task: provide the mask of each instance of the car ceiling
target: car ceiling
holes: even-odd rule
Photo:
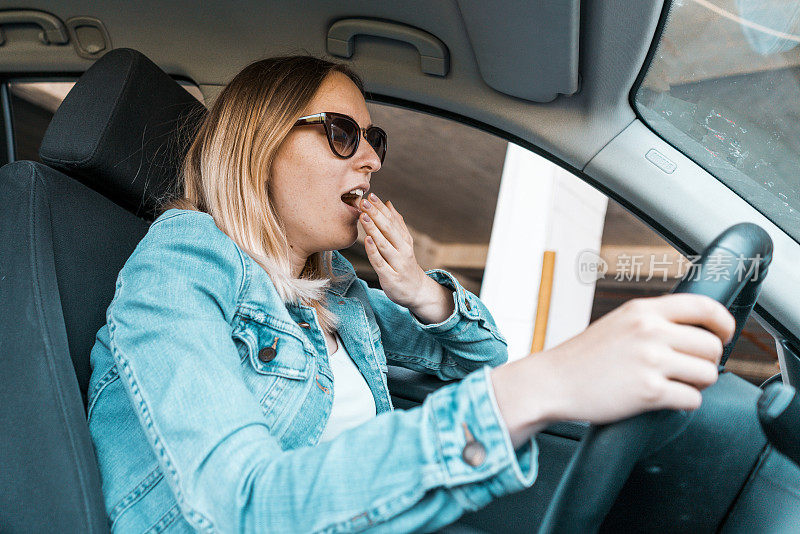
[[[663,5],[660,1],[586,0],[580,3],[580,25],[578,59],[580,90],[571,96],[560,95],[550,102],[534,102],[504,94],[488,86],[481,75],[462,11],[469,13],[479,3],[457,0],[388,2],[362,1],[265,2],[111,1],[16,1],[12,7],[44,10],[64,20],[77,16],[91,16],[103,22],[114,48],[129,47],[141,51],[170,74],[186,77],[199,85],[208,102],[245,64],[263,57],[295,53],[326,54],[327,30],[333,22],[343,18],[360,17],[400,23],[426,31],[441,40],[449,50],[450,68],[446,78],[421,73],[419,53],[408,44],[388,39],[357,37],[352,63],[365,80],[367,90],[382,99],[398,99],[461,116],[498,129],[533,144],[569,166],[580,170],[601,148],[635,118],[627,97],[649,47]],[[535,24],[553,2],[542,0],[525,3],[521,13],[518,2],[506,2],[516,15],[528,17],[526,25],[500,19],[490,33],[497,35],[493,48],[513,50],[522,58],[518,47],[528,45],[531,64],[505,64],[498,68],[533,86],[541,85],[549,72],[540,72],[548,57],[567,57],[550,44],[550,36],[531,38],[530,33],[545,30]],[[12,39],[11,32],[38,32],[35,27],[6,29],[8,39],[0,58],[2,72],[83,72],[92,62],[77,56],[71,46],[43,46],[34,39]],[[503,11],[503,1],[492,2],[492,10]]]

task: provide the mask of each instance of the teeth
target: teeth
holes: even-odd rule
[[[358,208],[358,205],[365,192],[365,190],[361,188],[356,188],[347,193],[343,194],[342,197],[343,202],[353,207]]]

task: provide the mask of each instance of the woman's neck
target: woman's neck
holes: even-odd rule
[[[291,274],[293,278],[299,278],[310,256],[294,247],[290,246],[290,258]]]

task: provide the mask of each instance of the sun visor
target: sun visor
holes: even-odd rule
[[[489,2],[482,0],[457,0],[482,78],[493,89],[518,98],[538,102],[548,102],[560,95],[570,95],[578,91],[579,84],[578,65],[580,0],[561,0],[557,1],[539,0],[524,2],[513,0],[500,0]]]

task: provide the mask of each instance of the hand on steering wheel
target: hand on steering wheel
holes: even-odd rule
[[[583,439],[550,503],[549,509],[540,529],[540,533],[597,531],[637,461],[652,450],[675,436],[686,424],[685,413],[668,410],[650,411],[608,424],[593,425]],[[731,311],[736,321],[735,330],[724,348],[721,360],[723,364],[744,325],[755,303],[772,258],[772,240],[763,229],[751,223],[741,223],[728,228],[708,246],[694,266],[672,291],[671,299],[662,298],[641,300],[633,305],[651,318],[637,328],[650,332],[655,339],[669,331],[676,365],[686,348],[698,355],[713,353],[716,358],[721,348],[717,345],[711,350],[711,337],[695,335],[681,337],[690,331],[658,323],[644,306],[661,305],[664,301],[679,302],[677,293],[692,293],[709,297]],[[624,417],[627,412],[635,413],[649,403],[678,409],[685,402],[688,409],[700,404],[696,395],[683,388],[653,379],[647,387],[655,387],[643,402],[619,408],[618,412],[606,412]],[[716,341],[727,339],[730,331],[730,319],[719,312],[720,305],[682,312],[696,317],[695,323],[707,327],[719,336]],[[712,263],[718,271],[721,258],[730,262],[731,270],[726,276],[704,277]],[[658,367],[669,369],[669,363],[650,353],[642,356]],[[749,262],[743,276],[734,274],[738,258],[747,258]],[[697,373],[692,375],[695,385],[701,375],[705,376],[707,366],[700,370],[701,359],[697,358]],[[683,380],[673,372],[673,380],[684,383],[688,375]],[[586,408],[588,416],[597,407]],[[684,373],[693,366],[684,364]],[[677,349],[676,344],[684,347],[684,351]],[[690,302],[709,302],[704,299]],[[701,317],[705,312],[712,316]]]

